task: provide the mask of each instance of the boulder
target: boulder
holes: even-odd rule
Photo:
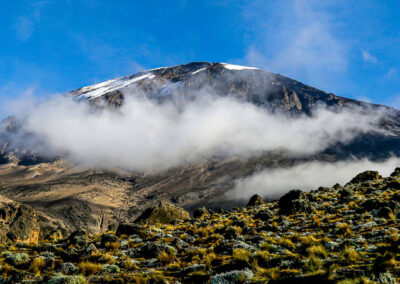
[[[383,176],[379,175],[379,172],[375,171],[364,171],[353,178],[350,182],[352,184],[364,182],[369,181],[373,181],[381,179],[382,177]]]
[[[390,176],[393,177],[400,177],[400,168],[398,167],[394,170],[395,171],[391,173]]]
[[[229,226],[227,227],[226,227],[223,233],[224,238],[229,239],[237,239],[239,236],[239,232],[238,234],[237,230],[230,226]]]
[[[252,196],[249,201],[247,205],[247,207],[254,206],[256,206],[261,205],[265,203],[260,195],[256,194]]]
[[[125,223],[120,223],[116,231],[116,235],[118,236],[123,235],[140,235],[142,230],[142,226],[137,224]]]
[[[291,190],[279,199],[278,206],[281,214],[287,215],[304,212],[311,212],[313,209],[311,202],[308,200],[306,194],[304,193],[300,190]]]
[[[61,270],[64,274],[68,275],[73,274],[77,271],[78,271],[78,269],[73,263],[69,262],[66,262],[61,264]]]
[[[271,220],[274,216],[273,212],[271,210],[267,209],[265,210],[261,210],[256,213],[253,218],[254,219],[259,219],[265,222]]]
[[[140,249],[141,258],[142,257],[149,259],[151,258],[155,258],[163,251],[175,251],[175,249],[173,247],[160,242],[146,242]]]
[[[207,209],[205,208],[197,208],[193,213],[193,218],[199,218],[209,215],[209,213]]]
[[[68,242],[72,244],[83,245],[85,245],[87,241],[88,235],[87,231],[83,229],[79,229],[79,230],[74,231],[67,239]]]
[[[340,202],[348,201],[350,197],[354,195],[353,191],[349,189],[343,189],[339,191],[340,198]]]
[[[98,250],[94,244],[92,242],[85,250],[85,254],[89,256],[93,254],[94,253],[98,252]]]
[[[334,186],[333,184],[333,189],[338,190],[344,189],[343,188],[343,186],[338,183],[337,182]]]
[[[107,243],[114,243],[119,241],[118,237],[112,234],[104,234],[103,236],[102,234],[101,241],[101,246],[104,247],[105,247]]]
[[[172,205],[166,204],[161,204],[155,207],[151,207],[145,210],[135,221],[135,223],[155,224],[159,223],[164,224],[170,224],[178,220],[185,220],[190,219],[189,213],[185,210],[181,208]]]
[[[7,234],[7,237],[14,241],[28,242],[32,242],[36,243],[38,240],[40,232],[40,228],[37,222],[37,214],[36,210],[30,207],[25,205],[21,205],[17,210],[16,216],[14,218],[10,226],[9,225],[9,230]]]

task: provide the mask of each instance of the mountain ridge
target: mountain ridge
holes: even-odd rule
[[[269,79],[272,85],[278,84],[283,87],[283,92],[285,95],[285,99],[289,99],[286,95],[290,96],[290,91],[295,91],[295,89],[305,89],[306,91],[315,92],[323,96],[326,101],[337,101],[339,105],[345,103],[361,104],[370,105],[376,107],[383,107],[395,110],[397,109],[389,107],[381,104],[368,103],[336,95],[332,93],[328,93],[319,89],[282,75],[278,73],[274,73],[262,70],[258,68],[217,62],[216,63],[204,62],[193,62],[185,64],[177,65],[167,67],[163,67],[146,70],[136,73],[132,75],[124,76],[79,88],[70,92],[78,100],[85,97],[89,100],[93,100],[108,95],[113,92],[138,83],[147,79],[169,80],[173,83],[180,82],[191,79],[195,75],[200,76],[200,72],[202,74],[207,73],[216,76],[220,75],[223,71],[243,71],[249,74],[254,72],[263,75]],[[89,95],[91,89],[97,90],[106,87],[108,82],[110,84],[121,80],[126,84],[116,85],[108,90],[104,89],[102,93]],[[294,95],[294,101],[298,100],[297,94]],[[247,76],[245,79],[250,80]],[[187,83],[191,84],[192,82]]]

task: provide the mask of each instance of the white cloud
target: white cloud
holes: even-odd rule
[[[367,160],[351,161],[344,161],[332,163],[314,162],[303,163],[292,167],[282,168],[266,169],[251,176],[237,181],[234,189],[226,194],[231,197],[239,199],[247,199],[254,194],[259,194],[268,198],[277,198],[292,189],[301,189],[305,191],[315,190],[320,186],[330,187],[337,183],[344,184],[348,182],[359,173],[368,170],[377,170],[384,176],[388,176],[400,163],[399,158],[392,158],[382,162],[372,162]]]
[[[362,54],[363,60],[366,62],[373,63],[377,63],[377,58],[368,52],[364,50],[363,49]]]
[[[90,167],[113,169],[117,168],[133,171],[161,171],[184,164],[197,162],[202,159],[218,156],[227,157],[235,156],[248,157],[264,151],[286,151],[290,155],[312,154],[338,142],[347,142],[360,133],[374,129],[379,116],[375,113],[371,115],[362,114],[353,109],[337,113],[321,107],[312,118],[307,116],[291,119],[284,115],[272,114],[261,108],[249,103],[240,102],[228,97],[214,97],[204,91],[197,95],[197,100],[177,104],[169,103],[160,104],[137,96],[131,96],[118,111],[107,110],[95,111],[85,103],[77,103],[66,97],[57,97],[34,108],[26,115],[27,130],[46,142],[46,152],[65,153],[69,159],[76,163]]]

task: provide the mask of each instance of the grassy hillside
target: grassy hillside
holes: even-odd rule
[[[256,196],[251,199],[247,207],[215,212],[204,209],[196,210],[191,219],[182,209],[165,204],[146,210],[137,223],[119,225],[116,231],[98,235],[89,234],[83,228],[64,238],[56,231],[50,234],[45,241],[38,243],[5,242],[1,247],[0,269],[4,280],[19,282],[26,280],[53,283],[262,283],[397,283],[400,278],[400,242],[399,238],[400,210],[400,168],[389,177],[383,178],[376,172],[369,171],[360,174],[344,186],[337,184],[331,188],[321,187],[311,192],[291,191],[277,201],[267,202]]]

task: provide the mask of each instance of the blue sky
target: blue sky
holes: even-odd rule
[[[290,77],[338,95],[400,107],[400,32],[400,1],[315,1],[311,0],[247,1],[199,1],[195,0],[147,1],[64,0],[52,1],[3,1],[0,16],[0,100],[2,115],[11,108],[13,99],[26,100],[39,99],[119,76],[129,75],[144,69],[180,64],[196,61],[227,62],[254,66]]]

